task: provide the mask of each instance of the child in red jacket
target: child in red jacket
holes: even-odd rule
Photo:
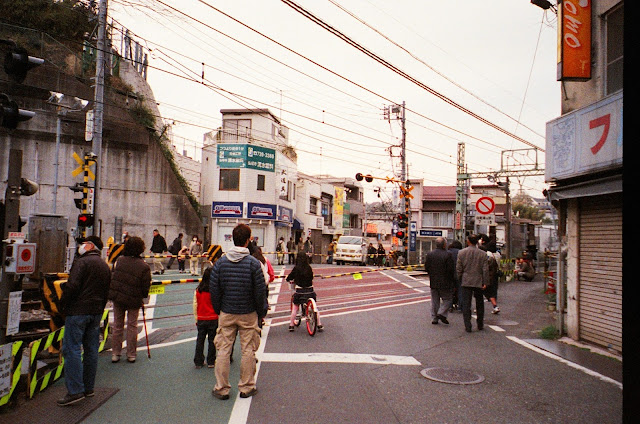
[[[208,339],[207,364],[209,368],[213,368],[215,364],[216,356],[214,341],[218,324],[218,316],[212,307],[209,289],[209,278],[212,267],[208,267],[204,272],[200,283],[194,293],[193,304],[193,310],[197,328],[197,336],[194,360],[196,368],[202,368],[204,364],[204,347],[205,339]]]

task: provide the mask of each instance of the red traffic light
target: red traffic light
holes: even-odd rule
[[[77,225],[79,227],[92,227],[94,224],[94,215],[92,214],[81,214],[78,216]]]
[[[397,231],[396,233],[396,237],[399,238],[404,238],[405,234],[404,231]]]

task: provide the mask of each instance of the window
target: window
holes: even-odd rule
[[[232,140],[238,140],[246,142],[249,138],[251,134],[251,119],[223,119],[223,140],[227,141]]]
[[[422,227],[442,227],[453,228],[453,213],[449,212],[423,212],[422,217]]]
[[[317,214],[317,207],[318,199],[313,197],[310,197],[309,212],[310,214],[315,215]]]
[[[219,188],[220,191],[239,191],[240,181],[240,169],[220,169],[220,173]]]
[[[324,225],[331,226],[332,224],[332,217],[333,197],[329,196],[323,194],[321,200],[321,214],[324,219]]]
[[[265,175],[262,174],[258,174],[257,177],[257,190],[260,191],[265,191]]]
[[[617,8],[605,15],[606,37],[606,47],[605,60],[606,90],[605,95],[613,93],[623,88],[623,41],[624,27],[623,27],[624,13],[623,6]]]

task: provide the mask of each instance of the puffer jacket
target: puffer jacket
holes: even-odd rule
[[[68,316],[73,315],[97,315],[103,313],[107,300],[111,278],[111,273],[106,261],[102,259],[100,253],[96,250],[91,250],[83,255],[75,258],[70,271],[68,281],[65,283],[60,302],[64,315]]]
[[[250,255],[247,248],[234,247],[216,262],[211,272],[210,279],[210,289],[211,299],[214,310],[218,315],[222,312],[233,314],[245,314],[256,312],[260,318],[265,316],[267,312],[265,308],[266,285],[260,261]]]
[[[151,280],[151,273],[149,265],[141,257],[121,256],[116,262],[112,273],[110,290],[109,291],[109,299],[118,304],[128,308],[134,308],[141,307],[143,303],[143,299],[148,296]]]

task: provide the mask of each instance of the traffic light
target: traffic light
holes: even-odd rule
[[[44,63],[44,59],[29,56],[26,49],[18,47],[14,47],[5,55],[4,66],[4,70],[10,78],[16,82],[21,83],[24,81],[29,70]]]
[[[401,230],[400,230],[396,232],[396,237],[402,239],[405,237],[405,232]]]
[[[94,225],[94,214],[83,213],[78,215],[77,226],[78,227],[93,227]]]
[[[0,126],[11,129],[17,128],[18,123],[24,121],[31,119],[36,113],[28,110],[20,109],[15,101],[11,100],[6,94],[0,94]]]
[[[20,195],[23,196],[30,196],[34,194],[38,191],[39,185],[33,181],[23,177],[21,178],[20,189]]]

